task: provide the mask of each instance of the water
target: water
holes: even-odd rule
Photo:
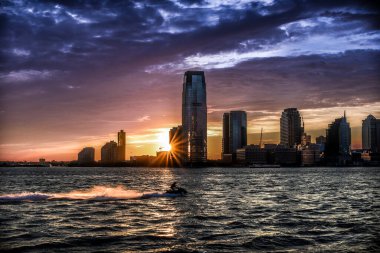
[[[380,252],[380,168],[291,168],[261,169],[236,168],[174,169],[144,168],[0,168],[0,249],[4,251],[26,252],[223,252],[321,251],[326,252]],[[190,192],[183,197],[164,194],[164,190],[175,180]]]

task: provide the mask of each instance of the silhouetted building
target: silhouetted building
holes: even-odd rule
[[[279,144],[281,145],[277,145],[274,155],[275,155],[275,163],[284,166],[300,165],[299,164],[297,157],[297,149],[292,147],[292,148]]]
[[[326,131],[325,157],[327,162],[330,164],[339,165],[346,165],[350,158],[351,138],[351,129],[349,124],[347,121],[345,113],[344,112],[344,117],[335,119],[335,121],[328,125],[328,129]]]
[[[299,111],[295,108],[286,108],[282,113],[280,121],[280,140],[281,144],[288,147],[292,147],[295,145],[301,144],[301,138],[304,131],[304,128],[301,123],[301,117]]]
[[[369,115],[366,119],[362,121],[362,149],[369,150],[373,153],[379,153],[380,151],[380,120],[375,118],[373,115]]]
[[[223,154],[232,154],[232,159],[235,160],[236,156],[236,150],[242,148],[247,145],[247,116],[245,111],[232,111],[229,113],[224,113],[223,118]]]
[[[307,146],[311,144],[311,135],[307,135],[306,133],[302,133],[301,140],[301,146]]]
[[[223,160],[223,155],[227,154],[231,154],[230,147],[230,127],[229,129],[230,121],[230,113],[224,113],[223,116],[223,128],[222,147],[222,158]]]
[[[237,149],[236,154],[236,161],[242,164],[266,164],[268,163],[267,154],[268,153],[266,149],[258,147],[260,146],[258,145],[249,145],[242,148]]]
[[[271,164],[276,164],[286,166],[299,165],[298,152],[296,148],[290,148],[283,145],[270,144],[268,145],[266,144],[263,149],[258,145],[249,145],[244,147],[237,150],[236,158],[239,163],[248,165],[252,164],[256,165]]]
[[[130,159],[131,164],[135,166],[149,166],[155,161],[157,157],[156,156],[142,155],[140,156],[131,156]]]
[[[308,146],[304,146],[301,150],[301,164],[304,166],[313,166],[319,164],[320,160],[321,153],[320,148],[320,144],[309,144]]]
[[[118,155],[117,160],[120,161],[125,161],[126,142],[126,133],[122,130],[121,129],[118,133],[118,143],[117,147],[118,151]]]
[[[184,151],[186,148],[186,144],[184,132],[182,126],[176,126],[178,127],[174,127],[169,130],[169,143],[171,147],[170,150],[171,156],[170,156],[173,161],[173,166],[179,166],[183,165],[184,161]]]
[[[325,136],[318,136],[320,137],[316,137],[316,144],[318,144],[320,148],[320,151],[323,152],[324,152],[325,148],[326,138]]]
[[[101,148],[101,162],[104,163],[114,163],[118,161],[118,147],[116,142],[112,141],[108,142]]]
[[[206,85],[204,71],[188,71],[184,73],[182,100],[182,123],[185,139],[185,147],[184,154],[186,162],[193,163],[203,163],[207,161],[207,115],[206,92]]]
[[[316,138],[316,144],[325,144],[326,142],[326,137],[324,136],[319,136],[317,137]]]
[[[78,154],[78,162],[81,163],[91,163],[95,162],[95,149],[92,147],[84,147]]]

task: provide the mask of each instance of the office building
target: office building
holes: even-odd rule
[[[118,155],[117,160],[120,161],[125,161],[126,143],[126,133],[122,130],[121,129],[118,133],[118,142],[117,147],[118,151],[117,153]]]
[[[301,152],[301,162],[302,166],[313,166],[319,164],[321,155],[320,146],[320,144],[310,144],[310,145],[303,147],[302,148],[300,152]]]
[[[78,154],[78,162],[81,163],[91,163],[95,162],[95,149],[92,147],[84,147]]]
[[[335,121],[328,125],[328,129],[326,131],[325,156],[328,163],[336,165],[346,165],[350,158],[351,146],[351,130],[350,125],[347,121],[346,115],[344,112],[344,116],[335,120]]]
[[[182,104],[182,125],[184,133],[185,147],[184,153],[185,161],[192,164],[207,162],[207,115],[206,92],[206,85],[204,71],[187,71],[184,75],[183,83]]]
[[[222,147],[222,159],[224,154],[231,154],[230,147],[230,141],[229,143],[230,137],[230,127],[229,129],[230,121],[230,113],[224,113],[223,116],[223,128]]]
[[[362,121],[362,149],[371,151],[371,153],[380,153],[380,120],[375,118],[373,115],[369,115],[366,119]]]
[[[116,142],[112,141],[108,142],[101,148],[101,162],[104,163],[114,163],[118,161],[118,146]]]
[[[232,111],[229,113],[224,113],[223,118],[223,155],[232,154],[232,159],[235,161],[237,148],[238,149],[242,148],[247,145],[247,115],[245,111]]]
[[[301,141],[302,135],[304,131],[304,127],[302,123],[301,122],[301,117],[299,111],[295,108],[286,108],[282,113],[280,121],[280,140],[281,144],[287,147],[293,147],[293,146],[301,144]]]

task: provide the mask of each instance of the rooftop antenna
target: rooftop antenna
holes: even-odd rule
[[[262,138],[263,128],[261,128],[261,133],[260,137],[259,148],[263,147],[262,146]]]

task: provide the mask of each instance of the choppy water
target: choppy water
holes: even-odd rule
[[[231,168],[179,169],[136,168],[0,168],[0,250],[6,251],[47,252],[142,252],[260,252],[283,251],[380,252],[380,168],[287,168],[265,169]],[[179,197],[162,193],[172,181],[176,181],[190,192],[187,196]]]

